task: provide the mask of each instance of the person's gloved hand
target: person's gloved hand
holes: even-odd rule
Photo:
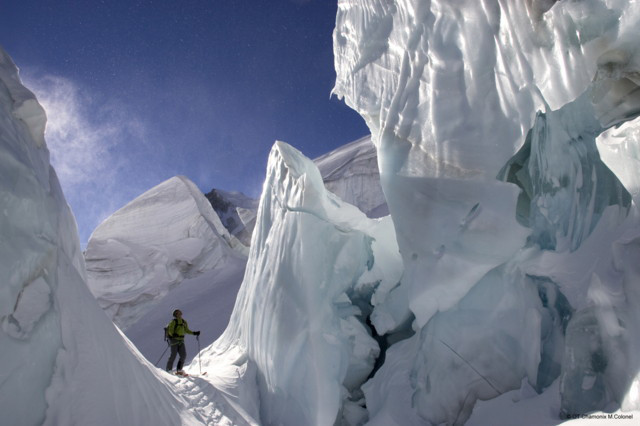
[[[194,335],[197,336],[201,335],[200,334],[200,331],[194,331]]]

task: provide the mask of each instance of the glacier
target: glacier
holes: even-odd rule
[[[327,189],[345,201],[359,208],[369,217],[377,218],[388,215],[388,210],[385,198],[380,185],[377,163],[377,153],[369,135],[365,136],[314,159]],[[213,189],[205,195],[211,203],[222,222],[230,233],[240,240],[245,246],[249,246],[256,219],[258,201],[250,198],[240,192],[231,192],[218,189]]]
[[[240,193],[214,189],[205,194],[215,213],[202,200],[200,192],[186,176],[177,176],[158,185],[135,199],[109,217],[94,231],[84,255],[87,266],[88,284],[100,305],[147,359],[154,362],[163,350],[164,342],[157,339],[157,332],[167,323],[167,314],[179,306],[197,320],[194,325],[208,328],[201,337],[202,345],[209,345],[221,335],[228,321],[246,262],[245,254],[256,222],[258,202]],[[326,188],[373,218],[388,213],[379,180],[375,147],[368,136],[314,159]],[[190,361],[196,352],[188,347],[187,356]],[[241,256],[229,253],[228,246],[235,249]],[[210,300],[206,306],[199,300]]]
[[[396,303],[404,311],[400,318],[412,318],[413,336],[389,348],[382,369],[363,387],[372,424],[461,424],[470,418],[476,400],[487,400],[521,387],[523,378],[539,393],[559,379],[560,413],[568,415],[621,407],[638,407],[625,396],[638,370],[632,347],[638,333],[636,292],[628,282],[629,267],[619,260],[621,247],[629,247],[637,230],[634,175],[626,164],[638,157],[608,151],[603,162],[598,151],[600,135],[635,119],[640,111],[638,31],[638,3],[617,1],[553,2],[477,1],[448,2],[340,0],[334,39],[337,79],[334,91],[365,118],[377,148],[381,182],[393,221],[404,268],[401,284],[394,290],[405,303]],[[619,170],[628,188],[613,173]]]
[[[227,329],[186,368],[190,373],[209,372],[208,378],[177,379],[153,368],[99,307],[87,287],[85,266],[72,217],[49,161],[44,137],[45,115],[32,94],[20,84],[14,64],[0,51],[0,176],[2,270],[7,272],[0,289],[0,353],[5,362],[0,371],[0,409],[14,424],[227,424],[338,425],[511,424],[514,419],[548,425],[595,413],[640,414],[640,311],[638,138],[640,134],[640,7],[636,1],[610,0],[555,1],[545,0],[339,0],[334,39],[336,82],[333,91],[366,119],[376,157],[365,139],[315,162],[285,142],[276,142],[271,151],[246,263],[229,261],[229,284],[245,272]],[[184,178],[177,177],[151,192],[178,191],[181,205],[195,221],[196,243],[183,233],[192,219],[166,230],[171,239],[155,243],[155,226],[136,234],[145,202],[136,204],[132,227],[116,224],[103,234],[102,244],[119,244],[112,232],[123,229],[135,253],[150,253],[178,279],[153,281],[147,290],[173,289],[140,312],[129,330],[143,336],[173,302],[188,303],[197,323],[216,305],[210,301],[224,286],[205,286],[213,278],[209,253],[228,233],[204,197]],[[149,210],[156,223],[172,217],[170,197],[154,196],[165,208]],[[107,265],[127,251],[111,248],[91,261]],[[125,297],[130,288],[117,288],[107,297]],[[348,171],[339,166],[347,161],[355,168]]]

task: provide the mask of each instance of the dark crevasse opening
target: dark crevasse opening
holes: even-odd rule
[[[537,287],[538,293],[543,309],[541,332],[541,345],[540,362],[538,368],[536,382],[532,384],[537,393],[541,393],[548,387],[560,376],[562,368],[562,360],[565,349],[565,339],[567,327],[574,313],[574,310],[566,297],[560,290],[558,285],[549,278],[545,277],[528,275],[528,280]]]
[[[377,342],[380,347],[380,353],[374,365],[373,369],[369,375],[368,379],[372,378],[385,362],[386,354],[387,350],[394,344],[405,339],[409,338],[415,334],[415,332],[411,326],[415,318],[413,315],[400,326],[398,330],[392,333],[388,333],[380,336],[371,322],[370,317],[367,317],[366,324],[371,333],[371,335]]]
[[[360,312],[356,317],[366,328],[370,335],[378,344],[380,348],[379,356],[376,359],[373,369],[369,375],[368,379],[374,376],[375,374],[384,363],[386,352],[390,346],[400,341],[412,336],[416,333],[412,328],[412,324],[416,316],[412,314],[398,327],[392,332],[379,335],[371,320],[371,315],[374,309],[371,300],[378,283],[376,285],[360,287],[358,290],[352,290],[348,292],[352,305],[357,307]]]
[[[336,425],[349,425],[360,424],[368,418],[366,403],[362,389],[362,385],[372,378],[384,364],[386,359],[386,353],[390,347],[400,341],[412,336],[416,333],[412,328],[412,324],[415,318],[412,314],[398,327],[392,332],[380,335],[373,324],[371,318],[374,308],[371,302],[372,297],[379,283],[373,283],[372,285],[360,286],[357,290],[351,289],[347,294],[353,306],[358,308],[359,312],[355,317],[360,321],[370,335],[377,343],[379,347],[379,353],[371,370],[368,376],[357,388],[351,389],[350,394],[343,405],[341,412],[336,420]],[[362,411],[358,414],[352,414],[358,410]]]

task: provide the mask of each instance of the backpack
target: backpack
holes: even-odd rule
[[[164,327],[164,340],[169,341],[171,337],[168,333],[168,327]],[[175,317],[170,323],[171,325],[171,322],[176,322],[176,326],[178,325],[177,320]],[[181,324],[185,324],[184,318],[181,323]]]

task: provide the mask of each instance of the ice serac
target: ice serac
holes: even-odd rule
[[[637,2],[617,0],[560,1],[466,0],[455,2],[444,0],[339,0],[334,39],[336,78],[335,92],[364,117],[377,150],[381,182],[393,221],[405,270],[400,283],[385,294],[376,294],[371,320],[379,334],[406,331],[411,320],[414,335],[389,347],[384,364],[364,387],[371,424],[463,423],[468,419],[477,399],[489,399],[521,386],[522,378],[541,393],[556,379],[560,380],[559,412],[572,413],[638,404],[628,380],[616,381],[621,377],[635,377],[638,371],[631,348],[640,328],[630,313],[639,303],[622,281],[629,268],[612,247],[635,247],[628,239],[638,229],[636,200],[638,191],[636,139],[640,109],[640,29],[640,7]],[[593,367],[586,364],[593,359],[603,360]]]
[[[335,149],[313,160],[320,172],[327,189],[338,196],[343,200],[357,207],[369,217],[376,218],[388,215],[388,210],[380,183],[375,146],[371,143],[370,135]],[[205,195],[229,232],[240,240],[245,246],[249,247],[256,219],[258,201],[250,198],[239,192],[229,192],[218,189],[213,189]]]
[[[0,407],[3,424],[38,425],[85,424],[102,425],[146,424],[171,425],[197,421],[151,370],[146,362],[129,347],[113,324],[98,307],[85,282],[84,265],[74,218],[65,200],[56,175],[49,163],[49,155],[43,133],[46,121],[45,113],[31,92],[21,85],[17,69],[6,53],[0,48],[0,272]],[[154,406],[153,410],[139,409],[144,405]]]
[[[343,200],[357,207],[369,217],[376,218],[388,215],[388,210],[385,198],[381,188],[375,147],[372,142],[370,135],[342,146],[313,160],[319,169],[328,190],[339,196]]]
[[[135,322],[174,287],[184,280],[220,266],[230,257],[239,256],[231,247],[243,246],[236,238],[230,235],[205,197],[193,182],[181,175],[170,179],[149,190],[117,211],[96,228],[89,239],[85,255],[89,287],[101,306],[119,327],[124,330]]]
[[[379,287],[390,288],[397,284],[401,272],[400,261],[390,220],[369,219],[357,208],[344,202],[325,189],[321,175],[314,163],[292,147],[278,141],[271,151],[245,276],[228,328],[220,339],[204,353],[205,363],[215,362],[215,354],[243,351],[243,362],[255,365],[259,396],[261,422],[265,424],[300,425],[329,425],[342,422],[343,417],[362,420],[366,418],[360,387],[372,370],[379,353],[379,345],[364,325],[371,309],[372,292]]]

